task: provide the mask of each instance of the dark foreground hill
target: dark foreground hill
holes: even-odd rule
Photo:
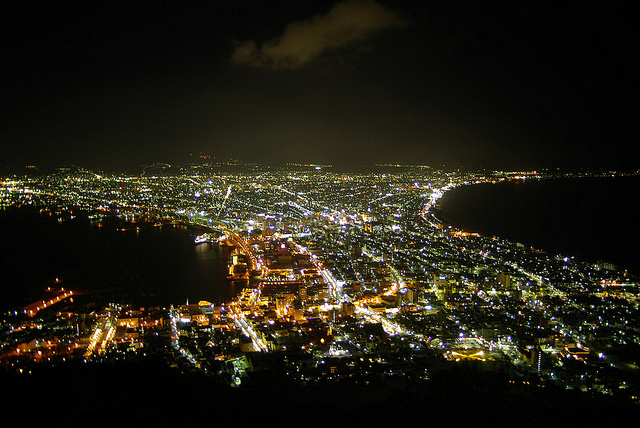
[[[48,426],[191,427],[203,424],[210,426],[228,426],[232,424],[259,426],[287,425],[301,427],[327,425],[380,426],[390,424],[416,424],[430,426],[590,427],[637,419],[640,415],[639,404],[602,396],[593,397],[557,388],[510,388],[486,375],[456,369],[437,374],[429,381],[419,384],[378,379],[368,383],[336,383],[306,386],[296,386],[265,374],[256,377],[243,388],[230,388],[211,377],[181,373],[163,366],[147,363],[121,366],[103,365],[84,365],[53,369],[30,375],[2,375],[2,389],[9,394],[3,403],[5,422],[16,418],[33,426],[44,424]]]

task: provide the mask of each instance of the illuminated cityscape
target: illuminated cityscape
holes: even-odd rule
[[[184,2],[134,2],[9,2],[3,7],[0,44],[0,371],[9,423],[69,426],[302,425],[577,426],[625,423],[640,416],[640,260],[637,256],[640,155],[637,15],[631,4],[375,0]]]
[[[68,222],[80,217],[88,218],[95,227],[105,227],[105,218],[118,217],[123,231],[145,228],[181,228],[194,236],[194,244],[228,248],[228,280],[243,284],[237,297],[228,302],[176,302],[168,307],[140,307],[117,299],[101,306],[82,297],[86,290],[65,290],[63,280],[56,277],[37,302],[8,309],[3,314],[2,370],[22,376],[74,360],[90,364],[109,364],[161,355],[165,365],[183,373],[199,373],[231,388],[251,387],[263,376],[280,378],[293,385],[364,384],[381,380],[400,385],[428,385],[433,377],[455,365],[468,364],[501,380],[506,388],[559,388],[638,402],[637,347],[640,343],[637,278],[606,263],[585,263],[506,240],[462,231],[444,223],[438,216],[437,203],[446,191],[462,185],[510,180],[540,180],[558,178],[554,174],[535,172],[447,172],[427,167],[387,165],[394,173],[339,173],[324,165],[288,165],[281,167],[244,165],[233,172],[218,172],[219,166],[204,164],[171,171],[167,165],[151,165],[139,176],[97,173],[80,168],[61,168],[51,175],[3,177],[0,195],[4,207],[39,206],[41,215]]]

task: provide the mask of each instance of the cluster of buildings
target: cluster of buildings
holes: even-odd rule
[[[524,178],[543,179],[545,174],[526,172],[446,172],[425,167],[394,166],[357,174],[338,173],[321,166],[290,165],[285,168],[249,167],[242,171],[214,170],[205,165],[170,173],[156,166],[137,176],[121,176],[74,169],[43,177],[3,179],[0,194],[2,204],[33,204],[45,206],[51,215],[138,216],[207,228],[214,241],[202,244],[230,246],[229,280],[246,284],[236,300],[219,305],[201,302],[162,308],[136,308],[114,304],[101,308],[59,303],[30,316],[16,311],[3,317],[2,364],[12,370],[26,370],[35,362],[56,362],[77,358],[93,361],[139,358],[157,352],[181,370],[203,371],[235,386],[271,375],[302,384],[379,379],[424,381],[435,371],[453,364],[470,364],[501,375],[520,385],[552,384],[571,389],[637,398],[639,385],[634,383],[640,362],[639,290],[636,278],[607,264],[579,262],[575,258],[548,254],[523,244],[457,230],[438,218],[437,201],[447,190],[460,185]]]

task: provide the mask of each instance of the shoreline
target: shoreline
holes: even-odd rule
[[[617,179],[628,180],[640,180],[640,176],[634,175],[571,177],[537,177],[533,178],[504,180],[494,183],[490,181],[469,183],[462,184],[445,190],[441,189],[442,195],[429,213],[442,224],[462,232],[477,234],[484,237],[496,237],[510,242],[517,243],[557,255],[565,255],[578,258],[585,263],[612,262],[607,259],[616,259],[617,270],[623,271],[629,270],[634,274],[640,273],[640,268],[637,264],[629,263],[621,263],[621,254],[629,256],[630,252],[623,249],[616,252],[597,252],[585,245],[579,249],[583,250],[574,254],[570,247],[577,245],[578,240],[570,246],[565,244],[573,241],[569,233],[562,242],[558,239],[545,243],[539,240],[545,238],[543,233],[535,234],[535,229],[541,225],[536,223],[540,220],[530,214],[531,224],[524,223],[520,217],[510,224],[502,223],[494,227],[495,232],[487,232],[492,226],[487,226],[488,211],[486,206],[481,207],[484,211],[478,215],[483,218],[478,220],[470,213],[470,209],[461,209],[461,206],[470,205],[472,199],[478,200],[478,195],[467,190],[477,186],[486,186],[487,190],[480,193],[489,193],[494,186],[504,185],[516,186],[542,183],[543,187],[547,183],[562,181],[573,184],[581,180],[591,181],[584,189],[595,186],[604,188],[605,180]],[[559,233],[568,229],[577,235],[579,228],[574,225],[580,222],[583,228],[580,241],[587,240],[586,236],[592,235],[596,238],[605,225],[592,222],[585,218],[580,218],[578,222],[562,222],[561,217],[572,212],[566,207],[559,206],[552,215],[545,213],[549,221],[547,225],[549,229],[555,230]],[[451,200],[453,191],[464,192],[465,198],[459,196],[455,202]],[[515,211],[516,204],[510,205],[505,197],[500,203]],[[505,206],[497,206],[492,213],[495,218],[500,217],[500,210]],[[608,245],[603,248],[616,248],[622,246]],[[610,237],[622,236],[612,232]],[[514,239],[515,232],[521,236]],[[567,250],[560,250],[560,244]],[[460,216],[466,217],[460,222]],[[633,236],[638,234],[631,234],[629,240]],[[519,206],[520,211],[525,209]],[[510,234],[509,228],[513,229]]]
[[[166,306],[170,304],[207,297],[216,303],[233,298],[233,288],[226,280],[226,257],[208,244],[199,249],[193,242],[198,230],[184,226],[170,226],[156,227],[152,220],[139,218],[132,228],[124,227],[124,219],[115,217],[105,221],[84,219],[80,216],[60,222],[53,217],[41,214],[36,206],[22,206],[3,216],[0,226],[4,232],[5,245],[11,249],[2,260],[2,286],[3,306],[23,307],[31,303],[31,295],[38,295],[57,277],[66,287],[83,292],[80,301],[92,297],[110,299],[122,293],[127,301],[132,301],[143,306]],[[178,269],[171,267],[176,263],[184,267]]]

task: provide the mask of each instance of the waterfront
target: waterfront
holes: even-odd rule
[[[90,221],[80,216],[60,222],[29,207],[13,208],[5,208],[0,214],[0,226],[3,238],[2,257],[0,268],[3,302],[18,301],[58,278],[65,286],[99,293],[102,298],[124,299],[138,305],[154,305],[165,306],[193,301],[208,300],[215,304],[231,300],[242,288],[242,284],[227,282],[227,249],[215,243],[195,245],[194,238],[197,233],[193,230],[168,226],[154,227],[152,222],[129,223],[129,227],[122,230],[123,219],[110,218],[100,221]]]
[[[574,178],[508,181],[495,184],[487,183],[459,187],[446,193],[440,203],[440,215],[456,227],[488,236],[495,236],[532,246],[550,253],[577,257],[586,262],[605,261],[636,274],[640,273],[640,261],[637,256],[637,248],[640,229],[637,219],[640,215],[640,209],[635,203],[640,197],[640,178],[636,176],[609,178]]]
[[[216,304],[232,300],[242,289],[242,283],[227,281],[227,249],[214,243],[194,245],[195,230],[168,227],[153,227],[152,223],[141,222],[125,230],[119,230],[123,219],[109,218],[100,222],[88,220],[80,216],[62,221],[43,215],[34,207],[9,207],[0,211],[0,228],[3,238],[0,272],[1,293],[5,302],[19,301],[33,291],[58,278],[65,281],[69,287],[105,291],[114,297],[124,295],[137,305],[165,305],[208,300]],[[640,231],[636,220],[640,212],[631,202],[639,198],[638,177],[529,180],[462,186],[447,192],[441,200],[439,214],[458,227],[488,236],[494,235],[553,253],[559,253],[591,262],[606,261],[637,274],[640,270],[640,263],[634,251]]]

